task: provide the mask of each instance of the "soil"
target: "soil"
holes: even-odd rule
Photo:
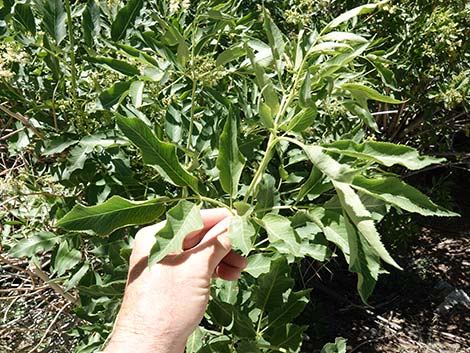
[[[316,322],[307,333],[303,349],[304,353],[320,352],[322,345],[328,342],[333,342],[335,337],[340,336],[348,339],[348,352],[363,353],[404,353],[463,353],[470,352],[470,304],[463,301],[448,310],[437,309],[445,302],[448,295],[458,293],[470,296],[470,182],[470,162],[467,158],[458,168],[431,169],[427,172],[406,177],[407,181],[427,193],[434,195],[434,200],[460,213],[461,218],[432,218],[412,217],[401,225],[402,233],[395,228],[383,239],[395,259],[403,268],[403,272],[388,267],[390,274],[381,276],[369,301],[370,307],[365,306],[360,300],[355,290],[356,277],[347,270],[347,264],[340,258],[320,268],[310,267],[309,273],[303,273],[302,277],[311,277],[307,286],[313,287],[312,300],[301,319],[301,323]]]

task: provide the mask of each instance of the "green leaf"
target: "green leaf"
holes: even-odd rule
[[[133,105],[137,108],[141,107],[142,105],[143,97],[143,93],[145,84],[144,81],[133,81],[129,89],[129,96],[131,97]]]
[[[325,41],[345,41],[361,43],[366,43],[369,41],[368,40],[361,36],[357,35],[353,33],[347,32],[334,31],[324,35],[320,38],[320,40]]]
[[[63,4],[62,0],[43,0],[39,3],[37,8],[43,17],[42,25],[47,33],[52,37],[53,37],[57,44],[60,44],[66,36],[66,15]]]
[[[298,113],[289,121],[287,126],[285,129],[286,132],[291,131],[298,132],[302,132],[307,128],[313,125],[318,114],[317,108],[312,106],[308,108],[304,109]],[[280,128],[283,129],[282,125]]]
[[[113,41],[118,41],[124,38],[126,34],[127,29],[131,27],[134,24],[137,17],[144,4],[144,0],[129,0],[126,6],[120,9],[116,17],[111,26],[111,37]]]
[[[316,167],[312,165],[312,168],[308,178],[301,186],[299,193],[296,199],[297,202],[303,199],[306,195],[311,195],[313,199],[319,196],[325,192],[333,188],[331,182],[327,181],[324,176],[322,172]]]
[[[381,63],[376,60],[373,60],[372,62],[376,69],[384,85],[394,90],[396,90],[398,86],[398,84],[396,80],[394,72],[386,67]]]
[[[156,242],[151,250],[149,258],[149,265],[155,264],[163,259],[167,255],[173,252],[181,251],[184,239],[189,234],[203,229],[203,222],[200,213],[200,206],[194,204],[184,200],[180,200],[177,205],[170,209],[167,213],[166,222],[164,227],[155,234]]]
[[[256,306],[263,311],[271,311],[276,309],[283,304],[283,294],[289,289],[293,288],[294,280],[290,276],[290,271],[285,258],[278,258],[271,263],[271,267],[269,273],[260,275],[257,280],[257,285],[254,289],[253,294]]]
[[[280,215],[269,213],[264,216],[262,220],[262,226],[266,229],[271,246],[275,247],[281,254],[292,255],[298,257],[302,257],[302,253],[300,251],[300,240],[291,225],[291,222],[286,218]]]
[[[276,65],[278,73],[282,73],[283,66],[283,62],[284,62],[282,58],[286,44],[284,38],[284,36],[280,30],[272,20],[269,14],[265,10],[264,15],[264,22],[263,24],[266,35],[267,36],[272,53],[272,55],[275,60]]]
[[[313,209],[309,210],[308,215],[311,220],[318,226],[320,227],[327,240],[335,244],[343,253],[347,262],[349,263],[349,256],[350,252],[348,240],[348,236],[343,215],[341,213],[341,209],[339,212],[333,211],[320,207],[316,207]]]
[[[93,230],[96,233],[103,236],[108,235],[118,229],[126,226],[149,223],[157,219],[161,216],[165,209],[164,202],[168,199],[156,199],[148,201],[130,201],[115,195],[101,205],[87,207],[81,205],[77,205],[58,222],[57,226],[63,229],[71,231]]]
[[[234,306],[234,320],[233,324],[231,328],[231,332],[238,337],[243,338],[254,339],[256,336],[256,331],[252,322],[248,315],[240,311],[240,307]]]
[[[233,248],[241,251],[243,255],[247,255],[250,251],[252,247],[252,239],[256,232],[254,227],[249,220],[247,216],[242,217],[240,216],[234,216],[231,220],[228,230],[228,236],[231,240]]]
[[[239,151],[237,139],[238,136],[237,117],[231,110],[225,122],[224,128],[219,141],[219,153],[216,164],[220,172],[219,176],[222,189],[232,197],[236,197],[239,182],[246,158]]]
[[[367,108],[367,100],[373,100],[386,103],[395,104],[400,104],[405,102],[381,94],[375,90],[369,87],[365,86],[361,84],[351,83],[346,83],[341,85],[341,88],[349,91],[354,98],[360,103],[363,108]]]
[[[307,70],[300,90],[299,103],[300,107],[304,108],[308,107],[312,107],[311,85],[311,77],[309,71]]]
[[[262,274],[270,272],[271,262],[273,261],[271,257],[262,253],[257,253],[249,256],[247,260],[248,262],[247,267],[243,271],[248,273],[254,277],[257,278]]]
[[[346,339],[342,338],[343,337],[339,337],[335,339],[335,343],[327,343],[322,349],[321,353],[346,353],[347,346],[346,343]]]
[[[65,293],[71,289],[76,286],[85,275],[88,271],[90,267],[90,265],[88,261],[87,261],[82,264],[82,265],[70,278],[67,282],[67,283],[64,289]]]
[[[23,4],[18,2],[15,6],[14,14],[13,18],[19,23],[28,31],[34,36],[36,35],[36,29],[35,18],[30,5]]]
[[[126,81],[120,81],[111,86],[110,88],[104,91],[99,95],[98,99],[103,109],[113,109],[122,99],[124,97],[128,94],[131,83]]]
[[[347,215],[345,213],[344,217],[350,249],[350,253],[349,270],[358,274],[357,290],[363,302],[366,303],[374,289],[380,272],[380,259],[372,249],[365,239],[362,238]]]
[[[252,341],[242,341],[238,343],[237,344],[236,353],[259,353],[261,352],[258,347],[257,343]]]
[[[303,290],[296,292],[291,292],[287,300],[287,302],[276,308],[269,313],[268,318],[268,327],[276,327],[283,326],[290,322],[300,314],[304,309],[306,305],[309,301],[309,296],[310,290]]]
[[[330,156],[325,153],[323,148],[319,146],[311,145],[303,145],[302,147],[305,152],[307,156],[311,161],[322,173],[326,175],[333,180],[343,181],[346,182],[350,182],[354,176],[358,173],[358,171],[345,164],[342,164],[338,162]]]
[[[335,181],[333,183],[337,192],[339,199],[344,210],[354,225],[358,230],[367,240],[374,252],[387,263],[401,270],[401,268],[392,258],[382,243],[379,234],[376,229],[374,222],[370,213],[363,204],[360,198],[348,184]]]
[[[193,332],[187,340],[185,353],[198,353],[202,346],[204,341],[204,339],[207,334],[207,333],[204,327],[198,326]]]
[[[52,249],[58,241],[60,239],[54,233],[48,232],[39,232],[39,233],[21,240],[11,248],[7,253],[12,257],[20,258],[21,257],[31,257],[40,252],[46,252]]]
[[[273,115],[270,107],[265,103],[261,101],[259,103],[259,113],[260,119],[262,123],[266,128],[270,129],[274,128],[274,126]]]
[[[94,43],[95,39],[99,35],[101,25],[100,20],[100,10],[95,1],[96,0],[88,0],[86,7],[83,13],[82,22],[82,27],[84,40],[86,44],[90,47],[92,47]]]
[[[298,326],[294,324],[289,324],[276,327],[270,328],[266,331],[267,335],[267,339],[270,344],[285,349],[289,352],[297,352],[302,344],[303,340],[303,333],[309,326]]]
[[[403,145],[398,145],[386,142],[368,141],[360,144],[350,140],[340,140],[333,143],[329,144],[323,146],[324,150],[330,152],[337,153],[365,160],[373,161],[389,167],[390,166],[398,164],[412,170],[416,170],[421,169],[433,164],[438,164],[446,160],[443,158],[437,158],[426,156],[420,156],[414,148]]]
[[[141,151],[144,163],[151,165],[157,169],[161,175],[178,186],[188,186],[198,193],[198,180],[184,169],[179,162],[176,153],[176,147],[171,143],[160,141],[145,123],[141,120],[137,118],[129,118],[116,114],[117,121],[120,128],[129,140],[137,146]]]
[[[425,195],[418,190],[395,177],[378,177],[371,179],[359,175],[354,178],[351,186],[360,191],[382,200],[406,211],[418,213],[424,216],[458,216],[458,214],[442,208],[435,204]]]
[[[88,57],[84,58],[89,62],[99,64],[104,66],[115,71],[123,74],[129,76],[133,76],[140,75],[139,69],[135,66],[128,63],[128,62],[116,59],[103,57]]]
[[[227,327],[231,325],[233,321],[234,313],[233,307],[231,304],[219,301],[215,298],[212,298],[209,303],[207,308],[207,312],[212,321],[217,325],[223,327]]]
[[[352,100],[348,101],[343,102],[343,106],[348,109],[351,113],[358,116],[366,125],[372,129],[377,132],[379,132],[379,128],[376,122],[376,121],[370,112],[367,106],[367,103],[364,103],[361,107],[356,101]]]
[[[324,28],[322,32],[326,32],[353,18],[360,15],[367,14],[373,12],[377,8],[389,2],[389,0],[385,0],[372,4],[368,4],[357,7],[350,10],[344,13],[333,20]]]
[[[259,186],[259,190],[257,196],[257,200],[255,209],[257,214],[261,216],[270,211],[273,207],[279,203],[279,195],[277,191],[275,185],[276,181],[273,176],[269,175],[270,174],[265,174]]]
[[[223,66],[228,63],[236,59],[245,55],[246,51],[246,50],[238,46],[235,46],[225,50],[217,56],[216,63],[219,66]]]
[[[54,267],[54,271],[60,276],[64,274],[67,271],[71,269],[81,261],[82,256],[80,251],[69,246],[68,242],[65,240],[60,243],[60,244],[56,254],[55,253]]]

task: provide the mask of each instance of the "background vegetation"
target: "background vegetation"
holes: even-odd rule
[[[468,155],[458,148],[458,141],[468,136],[470,6],[462,1],[384,1],[370,5],[353,1],[266,1],[263,6],[253,1],[102,1],[74,2],[58,0],[30,1],[2,0],[0,14],[0,164],[0,210],[3,262],[25,257],[35,275],[44,279],[69,302],[79,323],[70,324],[77,352],[95,352],[107,338],[122,295],[133,235],[139,227],[124,227],[158,221],[171,208],[174,214],[192,215],[199,207],[225,206],[238,211],[234,227],[243,228],[243,236],[232,238],[236,247],[250,258],[250,266],[237,286],[216,281],[206,320],[196,334],[188,352],[242,352],[299,351],[306,326],[291,323],[311,298],[310,292],[299,283],[290,291],[299,268],[342,258],[358,277],[357,288],[363,302],[371,295],[379,275],[397,265],[383,245],[374,224],[384,219],[389,238],[405,238],[402,212],[444,216],[453,215],[398,178],[443,164],[456,168],[465,165]],[[463,209],[445,190],[433,195],[446,207],[462,213]],[[325,352],[345,352],[346,346],[342,339],[324,348]],[[440,189],[439,177],[420,188]],[[266,287],[275,281],[277,291],[270,295]],[[156,261],[166,253],[154,251],[152,261]],[[432,154],[437,158],[419,156],[417,151]],[[103,211],[115,212],[107,219]]]

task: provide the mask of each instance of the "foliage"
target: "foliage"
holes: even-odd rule
[[[40,264],[44,251],[53,254],[49,269],[68,290],[77,289],[81,302],[75,313],[90,324],[74,331],[84,339],[78,352],[90,352],[101,346],[110,332],[124,288],[131,245],[136,229],[128,226],[152,223],[166,214],[167,223],[156,235],[157,242],[149,259],[153,263],[179,248],[185,235],[201,226],[198,211],[202,207],[226,207],[236,213],[228,232],[235,247],[248,257],[249,266],[237,284],[215,280],[204,326],[197,329],[188,341],[187,352],[299,352],[305,327],[291,323],[309,301],[309,290],[294,290],[289,265],[306,257],[328,262],[338,248],[358,277],[358,292],[363,301],[367,301],[380,274],[386,271],[382,262],[400,268],[383,245],[375,225],[392,207],[425,215],[454,216],[399,179],[386,167],[400,166],[415,170],[443,161],[437,158],[421,156],[411,147],[374,141],[380,127],[371,111],[380,104],[392,105],[404,102],[383,92],[375,78],[389,76],[387,51],[377,51],[384,43],[362,25],[352,31],[361,15],[373,16],[387,1],[356,7],[333,19],[327,13],[315,23],[305,19],[295,25],[277,20],[283,7],[267,2],[265,7],[229,1],[182,1],[158,2],[135,0],[125,2],[91,0],[71,6],[68,0],[45,0],[31,3],[4,0],[0,16],[1,44],[4,50],[0,67],[0,109],[17,131],[7,138],[10,158],[27,158],[39,169],[35,175],[20,174],[18,180],[9,179],[9,191],[16,200],[4,201],[2,243],[13,256],[25,256]],[[345,352],[344,339],[325,346],[324,352]],[[300,11],[311,2],[303,2],[291,11]]]

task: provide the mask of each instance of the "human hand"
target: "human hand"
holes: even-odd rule
[[[163,227],[165,222],[144,228],[137,233],[131,256],[127,283],[123,301],[110,342],[104,352],[174,353],[183,352],[188,337],[200,322],[204,314],[210,294],[210,278],[216,276],[228,280],[237,280],[246,264],[246,259],[231,250],[231,243],[226,233],[232,215],[228,210],[220,208],[200,211],[204,225],[203,230],[187,236],[180,252],[169,255],[155,265],[148,267],[148,255],[155,242],[155,233]]]

